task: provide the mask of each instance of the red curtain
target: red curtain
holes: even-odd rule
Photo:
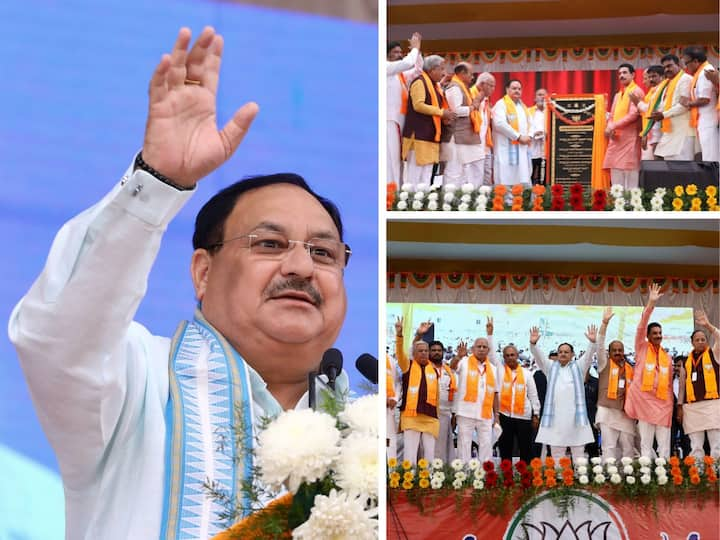
[[[507,82],[512,79],[518,79],[523,85],[522,100],[529,106],[534,105],[534,94],[537,88],[545,88],[549,95],[556,94],[606,94],[608,106],[612,103],[612,98],[619,88],[616,70],[597,70],[595,71],[553,71],[531,72],[513,72],[493,73],[496,79],[496,89],[491,99],[493,103],[504,95]],[[642,88],[642,70],[635,70],[635,80]]]

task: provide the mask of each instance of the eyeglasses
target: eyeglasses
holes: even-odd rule
[[[316,265],[323,267],[343,269],[347,266],[352,251],[347,244],[332,239],[320,238],[312,238],[308,241],[292,240],[279,233],[267,231],[238,236],[210,245],[208,249],[219,248],[226,244],[240,240],[245,240],[245,244],[239,247],[247,248],[253,254],[271,258],[282,258],[288,254],[295,244],[299,244],[304,247]]]

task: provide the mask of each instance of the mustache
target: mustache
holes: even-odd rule
[[[272,298],[279,295],[284,291],[291,290],[305,293],[310,297],[315,305],[319,307],[324,303],[322,296],[318,290],[307,280],[297,276],[296,276],[271,284],[266,290],[265,294],[266,298]]]

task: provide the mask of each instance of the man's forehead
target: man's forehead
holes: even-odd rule
[[[483,345],[487,346],[488,344],[488,343],[487,339],[483,338],[479,338],[475,340],[474,345],[475,347]]]

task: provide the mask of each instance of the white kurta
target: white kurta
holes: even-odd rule
[[[147,279],[167,225],[194,192],[176,190],[141,170],[132,173],[132,165],[117,185],[102,201],[65,224],[54,240],[44,271],[10,315],[9,335],[17,351],[40,422],[56,454],[64,484],[67,539],[150,539],[160,537],[165,469],[165,411],[168,400],[169,338],[152,335],[144,326],[131,321],[146,290]],[[280,408],[260,377],[248,366],[256,422],[269,408]],[[347,374],[337,384],[347,388]],[[307,396],[298,402],[298,409],[306,406]]]
[[[530,135],[530,121],[527,117],[524,107],[519,102],[516,107],[518,120],[518,131],[512,128],[508,120],[508,115],[504,100],[500,99],[492,109],[493,132],[494,176],[495,184],[515,185],[519,183],[531,184],[531,163],[528,145],[513,145],[512,141],[516,140],[519,135]],[[516,160],[510,157],[517,152]]]
[[[567,365],[560,368],[555,387],[555,416],[551,427],[541,425],[536,438],[536,442],[556,446],[580,446],[595,441],[590,425],[577,426],[575,422],[575,415],[576,401],[571,367]],[[536,362],[548,378],[548,392],[550,391],[549,384],[552,361],[547,360],[543,352],[534,345],[530,345],[530,350]],[[583,379],[588,370],[595,350],[595,344],[589,344],[585,354],[577,360]],[[547,411],[550,396],[548,395],[545,402],[545,411]]]
[[[702,161],[716,161],[720,160],[720,141],[718,127],[718,116],[717,111],[718,95],[714,86],[704,72],[698,78],[695,88],[695,94],[696,98],[708,98],[710,102],[698,108],[698,115],[697,138],[702,155]],[[710,68],[714,69],[711,65]]]
[[[542,110],[536,108],[532,116],[530,134],[533,138],[530,147],[530,159],[545,158],[545,152],[546,136],[545,132],[546,128],[546,109]],[[534,133],[543,132],[542,136],[535,138]]]
[[[453,134],[450,142],[441,144],[441,160],[454,161],[461,167],[466,164],[483,159],[484,157],[484,150],[482,144],[458,144]],[[470,110],[469,106],[463,106],[463,91],[457,86],[452,86],[447,89],[445,94],[450,110],[455,112],[458,117],[458,121],[469,122],[468,118],[470,114]]]
[[[683,72],[674,92],[671,106],[667,111],[663,111],[665,104],[665,97],[657,110],[663,112],[665,118],[670,119],[671,131],[666,133],[662,133],[661,138],[655,149],[655,155],[669,159],[692,160],[695,134],[689,123],[689,110],[680,103],[680,96],[690,97],[690,85],[693,78],[688,74]],[[667,96],[667,87],[664,92]]]
[[[476,400],[471,402],[463,400],[467,389],[468,357],[461,359],[456,370],[458,387],[453,404],[453,411],[456,415],[477,420],[486,420],[491,423],[493,418],[487,419],[483,419],[481,416],[483,400],[486,392],[497,393],[500,389],[500,382],[498,378],[498,373],[494,366],[495,362],[494,351],[492,339],[488,339],[489,343],[489,351],[488,355],[495,379],[495,385],[491,386],[487,384],[487,373],[484,373],[478,377],[478,390]],[[478,362],[480,368],[480,362]]]
[[[616,409],[598,405],[596,414],[595,423],[598,425],[604,424],[613,429],[626,433],[635,434],[636,421],[628,417],[622,409]],[[597,369],[599,374],[607,366],[608,360],[608,354],[605,345],[605,335],[599,332],[597,345],[598,351],[598,361]],[[628,388],[624,389],[627,393]]]

